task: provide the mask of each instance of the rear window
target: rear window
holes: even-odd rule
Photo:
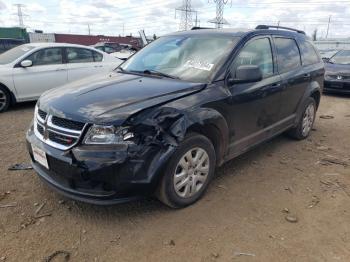
[[[94,59],[92,50],[81,48],[67,48],[67,53],[68,63],[83,63],[94,62]]]
[[[279,73],[283,73],[296,69],[301,66],[301,62],[299,49],[294,39],[286,38],[275,38],[275,43],[278,55],[278,63]]]
[[[319,62],[320,62],[319,56],[317,54],[313,46],[308,42],[305,41],[300,44],[300,46],[302,54],[303,65],[308,65],[315,64]]]

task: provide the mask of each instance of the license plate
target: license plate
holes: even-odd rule
[[[47,159],[46,154],[44,151],[37,147],[33,145],[32,144],[32,149],[34,160],[46,168],[49,169],[48,163]]]

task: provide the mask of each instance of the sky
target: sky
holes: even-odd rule
[[[184,0],[75,0],[0,0],[0,26],[18,26],[17,7],[13,4],[24,4],[22,9],[24,24],[29,31],[42,30],[47,33],[67,33],[88,34],[89,26],[91,34],[98,35],[138,35],[138,31],[144,29],[147,35],[161,35],[179,30],[181,11],[174,12],[176,8],[181,8]],[[318,38],[326,37],[328,20],[331,16],[328,38],[350,38],[350,0],[336,0],[332,1],[326,0],[297,0],[293,1],[283,0],[248,0],[244,1],[236,0],[228,0],[224,10],[224,17],[229,24],[224,26],[228,28],[253,28],[259,24],[269,24],[293,27],[306,31],[310,36],[316,28]],[[197,16],[200,26],[205,27],[215,26],[207,21],[216,17],[216,5],[214,0],[192,0],[191,4],[194,11],[192,15],[193,19]]]

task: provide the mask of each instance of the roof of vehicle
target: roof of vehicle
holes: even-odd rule
[[[48,43],[47,42],[43,43],[44,42],[39,42],[37,43],[29,43],[25,44],[26,46],[39,47],[71,47],[79,47],[90,48],[92,47],[82,45],[66,43],[56,43],[52,42]]]
[[[236,37],[244,37],[250,35],[272,34],[275,35],[287,36],[305,39],[306,38],[305,34],[299,32],[288,30],[282,29],[284,28],[278,29],[252,29],[232,28],[218,29],[214,28],[212,29],[204,28],[206,29],[196,28],[195,30],[191,30],[172,33],[167,35],[168,36],[185,35],[226,35]]]

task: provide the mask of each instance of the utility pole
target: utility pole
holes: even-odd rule
[[[216,28],[223,28],[223,24],[228,24],[228,22],[224,19],[223,15],[224,11],[224,7],[228,2],[230,0],[214,0],[214,3],[216,3],[216,18],[213,19],[208,22],[216,24]],[[232,4],[232,0],[231,0],[231,4]]]
[[[193,25],[192,14],[192,13],[197,12],[191,8],[191,0],[183,0],[183,3],[181,7],[175,9],[175,20],[176,18],[176,11],[181,11],[181,19],[179,29],[182,30],[187,30],[191,29]],[[197,18],[197,13],[196,16]]]
[[[22,7],[24,7],[24,5],[22,4],[15,4],[13,5],[17,7],[17,12],[19,24],[19,27],[24,28],[23,15],[22,11]]]
[[[90,24],[86,24],[88,25],[88,35],[91,35]]]
[[[329,29],[331,21],[331,16],[330,14],[328,22],[326,36],[326,40],[328,37]]]

